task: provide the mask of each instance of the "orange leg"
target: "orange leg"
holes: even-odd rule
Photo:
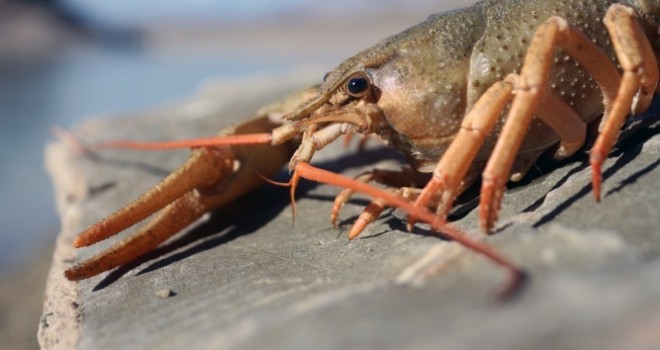
[[[486,137],[490,133],[504,108],[511,98],[514,82],[516,77],[510,74],[506,79],[491,86],[482,96],[464,119],[459,132],[433,171],[433,175],[414,204],[417,207],[424,208],[428,207],[433,198],[440,194],[440,202],[437,208],[437,213],[440,218],[445,219],[451,209],[454,201],[459,194],[459,188]],[[409,228],[413,225],[416,217],[410,216],[408,220]]]
[[[375,169],[357,176],[355,179],[367,183],[375,182],[386,186],[388,191],[404,197],[408,200],[412,201],[417,197],[419,190],[415,187],[410,186],[416,186],[415,178],[419,176],[411,168],[405,168],[398,171]],[[366,207],[353,224],[348,235],[349,240],[353,240],[371,223],[375,221],[378,217],[387,207],[382,201],[375,199]],[[355,193],[351,188],[345,188],[336,196],[331,213],[331,223],[336,227],[336,221],[341,209]]]
[[[623,97],[617,92],[619,85],[619,76],[614,66],[603,52],[592,43],[576,28],[572,27],[564,20],[558,17],[552,17],[541,25],[531,43],[516,88],[516,96],[513,101],[505,125],[484,171],[480,209],[481,226],[487,231],[491,230],[497,218],[505,183],[508,179],[512,164],[526,133],[527,127],[535,113],[560,134],[563,149],[569,148],[580,139],[571,133],[572,125],[578,125],[578,121],[571,121],[574,117],[557,114],[545,115],[537,108],[544,99],[544,93],[552,65],[555,47],[560,48],[576,59],[594,78],[603,92],[606,117],[618,109]],[[614,5],[610,12],[614,11],[622,6]],[[628,84],[624,81],[623,87]]]
[[[374,222],[387,207],[385,201],[378,199],[374,199],[368,204],[353,224],[349,232],[348,237],[349,241],[354,239],[370,224]],[[399,194],[397,190],[393,190],[392,193],[396,195]]]
[[[595,198],[599,201],[601,196],[601,179],[602,165],[617,138],[620,129],[632,108],[633,115],[644,112],[650,104],[653,98],[653,93],[658,89],[659,69],[653,50],[641,27],[635,18],[635,14],[630,8],[620,5],[612,5],[608,11],[604,22],[609,31],[619,61],[624,71],[622,82],[610,114],[606,115],[601,127],[601,132],[591,152],[592,180]]]
[[[440,193],[440,201],[436,211],[437,215],[444,219],[451,209],[455,199],[464,188],[463,181],[486,137],[490,133],[512,95],[513,87],[519,78],[516,74],[511,74],[506,79],[491,86],[478,101],[465,118],[458,134],[434,170],[433,176],[415,203],[416,206],[427,206],[432,198]],[[546,91],[539,102],[541,107],[537,113],[541,119],[557,131],[561,138],[560,147],[555,155],[556,158],[564,158],[576,152],[585,142],[586,126],[572,109],[560,99]],[[520,180],[526,171],[526,166],[515,177]],[[408,225],[412,225],[414,218],[410,216]]]
[[[345,188],[336,196],[332,207],[330,219],[333,226],[337,228],[337,220],[339,213],[341,209],[350,199],[355,193],[355,192],[348,188]],[[367,183],[373,181],[375,176],[373,171],[370,171],[359,175],[355,177],[356,180]]]

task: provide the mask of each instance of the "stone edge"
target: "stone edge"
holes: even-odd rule
[[[81,338],[81,323],[82,311],[80,307],[80,298],[77,284],[65,279],[63,272],[74,258],[76,253],[72,245],[73,239],[81,223],[82,213],[80,206],[82,202],[87,196],[83,172],[76,166],[74,160],[75,154],[62,142],[55,142],[47,145],[44,152],[46,169],[54,184],[56,205],[61,221],[61,229],[56,241],[50,269],[47,277],[42,316],[38,327],[38,341],[42,349],[76,349]]]

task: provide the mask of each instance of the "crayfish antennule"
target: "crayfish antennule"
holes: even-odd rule
[[[284,187],[290,187],[291,185],[291,181],[285,182],[279,182],[268,178],[260,173],[255,169],[253,169],[254,173],[263,180],[263,181],[275,186]]]

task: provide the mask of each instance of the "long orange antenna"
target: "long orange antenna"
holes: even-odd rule
[[[158,142],[148,142],[129,140],[115,140],[95,143],[89,146],[94,149],[105,148],[125,148],[141,150],[161,150],[187,148],[237,145],[260,144],[270,143],[272,139],[271,133],[258,133],[254,134],[231,135],[170,141]]]
[[[501,297],[506,298],[516,293],[523,286],[526,279],[525,272],[488,245],[471,238],[464,232],[436,216],[426,209],[418,207],[398,196],[363,182],[311,166],[307,163],[300,161],[293,166],[295,173],[304,178],[322,183],[329,184],[359,192],[381,200],[391,207],[399,208],[431,225],[432,231],[441,233],[469,249],[481,254],[504,268],[509,272],[508,281],[500,294]]]

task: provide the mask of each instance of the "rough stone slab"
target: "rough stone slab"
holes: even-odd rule
[[[478,349],[656,349],[660,341],[660,217],[658,213],[660,173],[660,137],[657,126],[642,135],[635,135],[608,159],[605,168],[604,199],[596,204],[590,192],[590,174],[583,155],[506,192],[499,232],[483,239],[529,270],[533,279],[521,297],[502,305],[493,298],[504,277],[501,269],[454,243],[403,231],[402,212],[384,216],[360,239],[347,244],[345,224],[340,231],[329,226],[328,217],[336,188],[304,183],[298,192],[298,214],[293,227],[287,190],[267,185],[229,209],[221,210],[176,237],[142,262],[76,284],[62,278],[64,267],[91,255],[119,238],[77,251],[69,247],[77,232],[132,200],[184,160],[187,152],[144,153],[108,150],[95,158],[81,157],[60,142],[48,146],[47,157],[56,188],[63,227],[55,252],[39,335],[43,348],[117,348],[330,349],[345,348]],[[74,131],[87,141],[108,138],[173,139],[207,134],[249,114],[301,82],[265,85],[261,82],[238,89],[229,85],[190,102],[119,120],[91,120]],[[333,146],[318,156],[316,165],[354,175],[377,164],[390,164],[391,152],[370,148],[361,153]],[[481,238],[476,226],[476,210],[471,211],[456,223]],[[365,202],[357,201],[342,210],[343,220],[357,215]],[[430,272],[428,266],[445,266]]]

